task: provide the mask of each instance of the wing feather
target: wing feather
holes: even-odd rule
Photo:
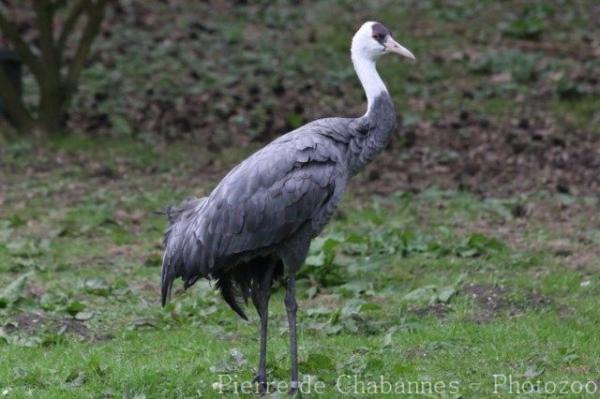
[[[287,143],[273,144],[248,159],[225,177],[209,197],[196,232],[203,245],[205,261],[203,264],[215,269],[226,266],[228,261],[237,255],[270,247],[286,240],[305,224],[310,222],[320,209],[331,197],[336,187],[336,180],[341,172],[341,166],[334,152],[326,156],[316,151],[317,144],[310,140],[303,143],[294,142],[292,147]],[[208,274],[215,270],[202,270],[202,274]]]
[[[172,225],[165,239],[166,247],[163,268],[165,275],[163,286],[168,291],[174,278],[182,277],[188,287],[200,277],[214,277],[231,266],[241,257],[270,250],[292,238],[298,231],[309,223],[313,234],[318,234],[332,214],[343,192],[347,178],[347,168],[344,149],[345,144],[332,138],[334,132],[324,134],[326,128],[344,129],[347,123],[344,119],[328,121],[324,120],[309,124],[276,140],[252,155],[229,172],[201,205],[188,211]]]

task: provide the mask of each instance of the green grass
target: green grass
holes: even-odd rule
[[[0,398],[137,398],[234,396],[236,387],[218,382],[229,377],[240,384],[252,380],[258,358],[257,316],[249,308],[250,322],[239,320],[206,281],[184,293],[178,290],[165,310],[159,305],[159,276],[165,219],[153,213],[190,196],[206,195],[230,167],[259,146],[259,142],[313,118],[331,114],[360,114],[362,96],[348,59],[348,37],[361,20],[381,19],[420,60],[416,66],[387,59],[379,67],[407,127],[426,130],[431,139],[456,133],[442,128],[463,112],[488,119],[489,137],[505,137],[522,117],[565,138],[565,146],[598,131],[597,61],[591,58],[597,27],[592,23],[591,2],[576,1],[568,13],[549,10],[543,2],[410,1],[384,2],[320,1],[294,7],[283,1],[265,8],[252,4],[214,11],[207,2],[195,4],[185,13],[157,1],[149,6],[157,19],[148,30],[117,21],[111,39],[98,41],[99,60],[85,71],[73,107],[75,114],[108,115],[108,131],[50,141],[43,147],[23,140],[0,147]],[[381,377],[409,397],[477,398],[498,397],[578,397],[579,383],[600,389],[600,314],[597,303],[600,298],[600,228],[598,198],[554,193],[554,187],[500,198],[431,186],[417,194],[405,192],[382,197],[370,195],[371,179],[368,171],[358,176],[333,222],[314,244],[298,282],[300,372],[312,381],[310,397],[334,398],[344,396],[336,387],[339,377],[347,397],[381,397],[381,392],[368,392]],[[269,381],[287,382],[289,366],[283,287],[277,286],[270,303]],[[419,136],[419,147],[444,156],[447,151]],[[192,120],[192,132],[182,132],[174,115]],[[393,156],[411,158],[411,148],[399,146]],[[196,34],[198,17],[211,14],[211,19]],[[454,165],[445,161],[425,163],[420,169]],[[199,139],[166,144],[182,134]],[[358,375],[357,393],[347,385]],[[511,376],[514,385],[493,384]],[[438,392],[421,391],[437,382]],[[314,393],[317,381],[323,384],[323,393]],[[262,90],[255,99],[250,85]]]
[[[494,386],[494,375],[512,376],[514,382],[540,384],[563,381],[573,383],[595,381],[600,367],[600,336],[596,333],[600,315],[595,304],[599,296],[597,272],[600,260],[592,249],[600,226],[584,216],[598,201],[538,193],[503,199],[480,199],[466,192],[431,189],[419,194],[397,194],[386,198],[349,195],[339,213],[322,238],[316,240],[299,283],[299,346],[302,375],[324,384],[322,392],[308,397],[338,397],[337,381],[345,392],[353,387],[353,374],[368,387],[381,378],[406,390],[436,382],[444,385],[442,397],[490,397],[496,389],[499,397],[513,397],[507,385]],[[23,285],[1,291],[0,394],[12,397],[220,397],[220,391],[233,395],[236,389],[228,378],[241,383],[252,379],[257,361],[257,318],[252,310],[249,324],[236,317],[207,283],[200,283],[187,293],[178,292],[165,310],[158,305],[158,286],[163,219],[151,212],[187,195],[206,193],[215,181],[199,181],[193,192],[187,184],[196,169],[172,154],[193,154],[195,148],[154,148],[138,143],[115,143],[108,161],[92,140],[59,142],[26,158],[10,151],[5,159],[6,170],[37,164],[52,165],[22,181],[17,175],[7,178],[11,188],[0,215],[0,288],[26,275]],[[269,380],[286,382],[288,370],[286,323],[282,287],[278,287],[271,301]],[[557,211],[575,214],[565,228],[585,231],[593,242],[582,246],[575,235],[555,233],[548,215]],[[537,210],[524,221],[511,215],[515,204],[529,204]],[[118,172],[112,178],[98,173],[97,162]],[[552,249],[558,237],[567,243],[567,253]],[[588,256],[582,266],[573,265],[572,253]],[[123,164],[135,166],[126,174],[118,173]],[[144,153],[163,153],[159,161]],[[165,164],[164,168],[153,169],[153,162]],[[52,161],[60,153],[62,162]]]

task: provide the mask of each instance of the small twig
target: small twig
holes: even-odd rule
[[[66,104],[69,100],[72,95],[81,72],[91,49],[92,44],[100,29],[101,23],[103,19],[108,0],[97,0],[95,4],[91,4],[86,8],[87,20],[83,33],[68,72],[65,82],[65,86],[67,99]]]
[[[64,53],[67,41],[78,21],[80,17],[83,13],[85,9],[89,2],[88,0],[79,0],[71,7],[67,14],[63,27],[62,31],[57,42],[57,47],[60,57],[64,56],[63,52]]]

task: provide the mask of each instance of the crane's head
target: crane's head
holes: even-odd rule
[[[374,22],[370,21],[363,24],[353,37],[351,51],[353,57],[365,58],[374,61],[378,59],[381,55],[388,53],[393,53],[415,60],[414,55],[407,49],[394,40],[389,30],[382,24],[378,22]]]

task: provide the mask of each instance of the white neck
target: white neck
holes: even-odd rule
[[[368,104],[367,113],[368,114],[375,99],[379,95],[384,92],[387,93],[387,88],[377,72],[375,61],[364,56],[358,55],[353,52],[352,55],[352,61],[356,72],[366,94]]]

